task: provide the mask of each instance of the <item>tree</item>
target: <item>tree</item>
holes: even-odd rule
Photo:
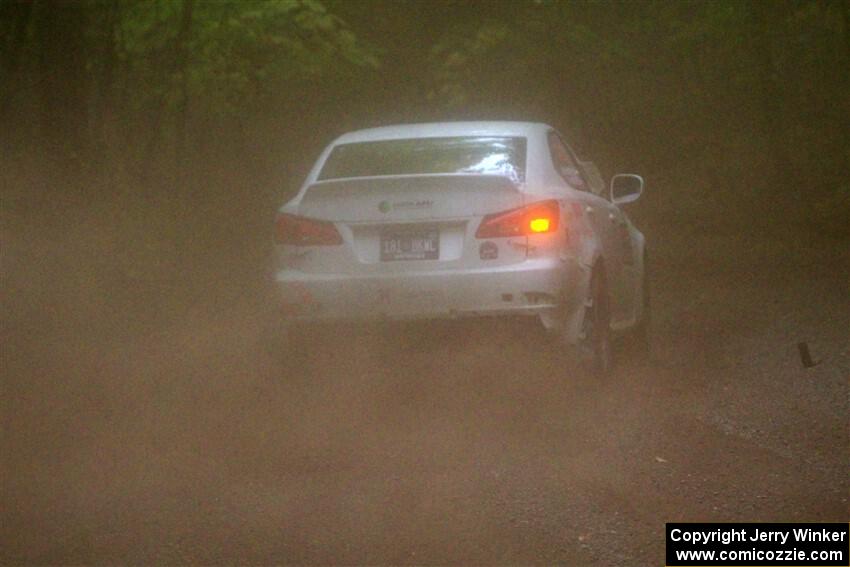
[[[37,35],[39,58],[41,109],[41,134],[48,156],[62,169],[66,169],[74,173],[79,169],[87,151],[87,112],[85,92],[85,59],[83,39],[83,31],[86,21],[86,4],[73,0],[58,0],[38,6]]]

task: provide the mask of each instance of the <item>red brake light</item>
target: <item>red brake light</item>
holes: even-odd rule
[[[284,213],[279,213],[276,220],[276,243],[281,244],[301,246],[334,245],[342,244],[342,239],[334,224],[330,222],[306,218]]]
[[[560,207],[557,200],[549,200],[539,202],[523,207],[485,216],[476,233],[476,238],[490,238],[520,236],[526,236],[532,234],[554,232],[558,228],[560,213]]]

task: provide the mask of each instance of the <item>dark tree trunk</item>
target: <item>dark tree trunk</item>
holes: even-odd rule
[[[98,170],[103,170],[103,166],[115,157],[113,148],[116,144],[115,135],[116,112],[115,103],[115,81],[117,58],[116,30],[119,17],[119,3],[111,2],[104,5],[100,20],[101,30],[98,48],[96,52],[100,64],[95,77],[94,91],[95,95],[94,112],[93,146],[92,159],[97,161]]]
[[[74,0],[55,0],[40,6],[38,28],[41,104],[41,132],[44,148],[49,158],[65,173],[78,173],[86,154],[87,111],[85,93],[85,70],[83,30],[85,23],[85,4]]]
[[[194,0],[184,0],[180,26],[176,41],[175,68],[179,75],[179,96],[177,104],[175,154],[178,170],[182,172],[185,168],[186,154],[186,134],[189,96],[188,91],[188,73],[189,45],[194,4]]]
[[[9,3],[0,8],[0,16],[11,23],[9,32],[4,42],[4,55],[0,61],[0,71],[5,79],[2,83],[2,90],[0,90],[0,118],[4,118],[15,96],[19,84],[17,78],[20,58],[26,39],[26,35],[32,12],[33,4],[32,0],[24,0]]]
[[[185,148],[185,121],[188,105],[188,97],[186,77],[186,65],[188,61],[188,45],[194,4],[194,0],[184,0],[179,27],[171,48],[171,56],[165,71],[167,88],[173,88],[175,79],[179,80],[178,85],[180,97],[177,107],[177,118],[175,144],[175,153],[178,163],[178,170],[184,166],[181,162]],[[143,181],[147,180],[149,165],[153,162],[156,150],[161,140],[162,121],[166,110],[166,93],[159,102],[157,111],[154,116],[150,137],[145,147],[144,158],[141,169],[141,176]]]
[[[850,0],[844,0],[841,5],[843,24],[843,37],[845,44],[847,58],[850,60]]]
[[[794,170],[787,151],[787,144],[784,134],[783,108],[781,103],[783,99],[777,75],[776,63],[773,56],[773,40],[781,29],[784,19],[784,4],[779,2],[753,2],[746,4],[749,10],[750,21],[748,42],[754,67],[756,83],[756,98],[759,109],[758,124],[764,139],[770,171],[765,175],[771,187],[790,185],[788,193],[795,193],[800,190],[796,186],[799,177]]]

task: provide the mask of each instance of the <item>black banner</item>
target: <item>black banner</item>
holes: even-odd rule
[[[774,566],[834,567],[850,565],[850,526],[845,523],[666,523],[666,563],[667,567],[728,566],[755,566],[759,567]]]

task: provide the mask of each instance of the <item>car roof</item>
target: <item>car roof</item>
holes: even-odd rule
[[[527,137],[545,132],[553,128],[545,123],[509,121],[458,121],[456,122],[445,122],[402,124],[359,130],[344,134],[335,140],[333,144],[339,144],[385,140],[432,137],[475,136],[512,136]]]

